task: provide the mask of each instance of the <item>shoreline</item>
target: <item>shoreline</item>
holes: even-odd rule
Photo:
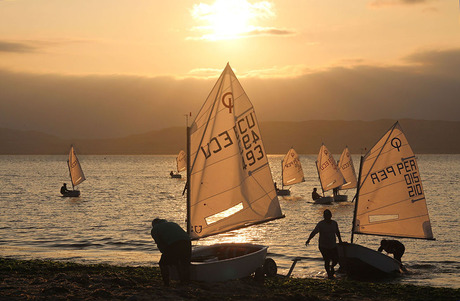
[[[186,284],[182,284],[172,281],[171,287],[164,287],[158,267],[125,267],[102,264],[85,264],[35,259],[31,260],[24,260],[0,257],[0,300],[127,300],[131,301],[162,300],[347,300],[351,301],[366,300],[388,301],[393,300],[460,300],[460,289],[379,282],[363,282],[341,279],[332,280],[305,278],[291,278],[281,277],[265,278],[264,282],[256,281],[253,277],[221,283],[207,283],[193,282]]]

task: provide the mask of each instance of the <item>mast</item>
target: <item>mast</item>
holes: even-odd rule
[[[186,188],[186,210],[187,208],[186,225],[187,232],[190,236],[190,191],[189,193],[190,185],[190,175],[191,171],[190,158],[190,152],[191,148],[190,141],[190,133],[191,129],[188,124],[188,115],[186,115],[186,165],[187,167],[186,172],[187,178],[186,185],[185,190]]]
[[[71,170],[70,163],[71,165],[70,158],[70,153],[69,155],[69,159],[68,157],[67,163],[69,171],[69,175],[72,186],[72,190],[74,190],[74,186],[72,178]],[[71,154],[72,152],[73,146],[71,143],[70,152]]]
[[[283,163],[284,159],[282,160],[281,161],[281,167],[282,183],[282,190],[284,190],[284,174]]]
[[[322,190],[323,198],[324,196],[324,191],[321,179],[320,173],[318,167],[318,161],[315,161],[316,169],[317,169],[318,177],[320,182],[320,186]]]
[[[351,233],[351,237],[350,242],[353,243],[354,233],[354,231],[353,231],[356,219],[356,213],[358,204],[360,185],[361,176],[363,161],[364,157],[362,156],[361,155],[360,162],[360,166],[358,180],[358,184],[356,193],[355,198],[355,205],[353,215],[352,226]]]

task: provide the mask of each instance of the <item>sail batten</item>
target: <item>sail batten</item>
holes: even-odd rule
[[[190,180],[188,188],[190,214],[189,219],[188,232],[193,239],[209,236],[244,227],[264,221],[282,217],[282,213],[274,187],[266,152],[263,145],[259,127],[253,106],[233,72],[228,64],[224,70],[208,96],[192,124],[189,132],[190,158]]]
[[[363,158],[361,164],[358,194],[356,200],[355,215],[353,227],[353,233],[377,235],[386,235],[398,237],[433,239],[433,235],[420,174],[416,158],[398,122],[390,129]]]

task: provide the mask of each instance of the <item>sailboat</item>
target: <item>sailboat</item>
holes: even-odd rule
[[[323,204],[330,203],[334,201],[334,196],[324,196],[324,192],[333,189],[337,188],[346,183],[346,182],[335,160],[332,155],[324,144],[322,144],[317,158],[316,165],[321,186],[323,193],[323,197],[313,201],[316,203]]]
[[[192,124],[187,129],[187,231],[193,240],[279,219],[284,217],[280,207],[262,138],[254,109],[249,99],[235,75],[229,64],[227,64]],[[223,281],[245,277],[264,267],[266,260],[267,246],[245,243],[221,243],[213,245],[196,247],[192,252],[192,261],[190,271],[191,279],[199,281]]]
[[[344,178],[346,183],[338,187],[338,191],[352,189],[357,187],[357,178],[352,159],[351,155],[347,146],[342,153],[338,162],[338,166],[340,171]],[[338,202],[341,201],[347,201],[347,195],[336,194],[334,197],[334,201]]]
[[[77,197],[81,194],[79,190],[75,190],[75,186],[79,185],[81,183],[86,180],[82,169],[78,159],[75,152],[73,145],[72,144],[69,153],[69,159],[67,160],[67,164],[69,169],[69,173],[72,185],[72,190],[67,190],[66,192],[62,193],[63,197]]]
[[[180,173],[181,172],[186,170],[187,169],[186,156],[185,152],[182,149],[177,156],[176,158],[177,172],[178,173],[174,173],[172,170],[170,174],[171,178],[180,178],[182,177]]]
[[[398,122],[396,122],[388,131],[361,160],[355,206],[352,227],[351,242],[338,245],[340,263],[351,276],[360,276],[378,274],[384,275],[401,272],[401,266],[400,262],[384,254],[357,244],[353,243],[353,234],[362,234],[433,240],[433,235],[418,165],[414,154]]]
[[[284,189],[284,186],[288,186],[303,182],[305,182],[304,175],[299,157],[296,151],[292,147],[285,156],[281,162],[282,172],[282,188],[277,190],[277,195],[281,196],[285,196],[290,195],[290,189]]]

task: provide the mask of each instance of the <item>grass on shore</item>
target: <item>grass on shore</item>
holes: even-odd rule
[[[171,287],[164,287],[158,267],[123,267],[100,264],[91,265],[68,262],[59,262],[43,260],[21,260],[6,258],[0,258],[0,300],[127,300],[132,301],[155,300],[353,300],[375,300],[379,301],[398,300],[460,300],[460,289],[445,288],[385,283],[360,282],[347,280],[335,280],[303,278],[288,278],[282,277],[266,278],[263,284],[251,278],[220,283],[202,283],[194,282],[183,285],[173,282]]]

